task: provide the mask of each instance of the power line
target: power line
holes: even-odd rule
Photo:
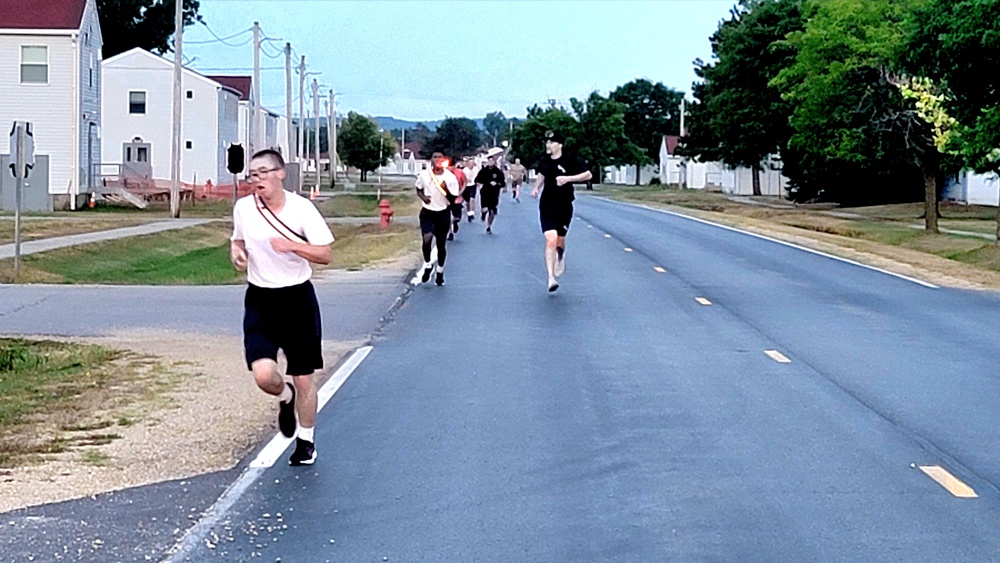
[[[247,29],[232,35],[224,38],[215,33],[205,21],[201,22],[209,33],[215,38],[214,40],[196,41],[185,41],[185,44],[194,45],[208,44],[221,43],[230,47],[241,47],[247,44],[252,38],[243,43],[238,44],[234,44],[227,42],[247,33],[252,32],[252,29]]]

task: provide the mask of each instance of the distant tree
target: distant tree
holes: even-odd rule
[[[509,128],[509,121],[501,111],[487,113],[483,120],[483,129],[485,133],[487,142],[494,148],[502,140],[501,136],[504,131]]]
[[[622,105],[624,112],[624,131],[631,143],[641,149],[639,152],[630,151],[634,160],[627,163],[639,166],[655,161],[658,155],[663,136],[667,134],[679,134],[680,122],[680,107],[684,94],[660,83],[653,83],[645,79],[637,79],[619,87],[610,94],[609,99]],[[640,174],[636,174],[636,185],[640,180]]]
[[[579,151],[577,142],[583,138],[580,125],[572,113],[561,107],[551,104],[543,109],[537,105],[527,109],[527,117],[514,131],[514,135],[510,158],[521,158],[526,167],[531,167],[538,163],[545,154],[545,133],[549,130],[560,131],[566,138],[566,144],[571,150]]]
[[[911,73],[928,78],[932,91],[925,93],[922,101],[925,108],[936,115],[931,117],[938,141],[948,153],[957,155],[964,166],[979,172],[1000,173],[1000,98],[996,95],[1000,90],[1000,0],[933,0],[915,10],[908,39],[903,50],[906,67]],[[998,207],[997,232],[1000,236],[1000,207]]]
[[[600,181],[603,177],[604,166],[618,166],[642,162],[646,157],[643,149],[633,142],[626,133],[626,115],[629,108],[624,104],[609,98],[604,98],[594,91],[586,101],[580,101],[573,97],[570,101],[579,124],[580,139],[574,150],[590,165],[592,174]]]
[[[435,134],[423,123],[417,123],[413,128],[407,131],[407,135],[408,142],[415,142],[423,144],[426,144],[428,140]]]
[[[102,49],[103,57],[108,58],[136,47],[163,54],[173,50],[172,40],[175,29],[175,0],[97,0],[100,24],[104,42]],[[197,14],[200,7],[199,0],[183,0],[185,28],[203,19]]]
[[[468,118],[458,118],[450,117],[445,119],[437,129],[433,136],[424,143],[421,154],[422,158],[428,158],[435,152],[440,152],[450,157],[455,158],[472,154],[481,146],[481,132],[475,122]]]
[[[380,133],[376,122],[370,118],[351,111],[346,120],[340,123],[338,130],[338,152],[344,163],[348,166],[356,168],[360,171],[362,183],[367,180],[368,173],[389,162],[396,149],[396,143],[389,132]],[[380,147],[382,156],[380,160]]]
[[[784,153],[792,132],[789,121],[792,111],[791,104],[782,98],[782,92],[770,83],[780,71],[794,63],[795,50],[784,42],[789,33],[802,30],[805,23],[801,14],[802,0],[742,0],[710,39],[715,60],[712,64],[695,61],[695,72],[700,79],[693,91],[696,101],[690,108],[688,124],[689,136],[684,139],[682,153],[706,160],[720,160],[733,167],[740,166],[753,169],[753,194],[761,194],[759,171],[767,156]]]

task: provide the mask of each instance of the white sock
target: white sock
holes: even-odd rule
[[[293,395],[291,390],[288,385],[283,383],[283,388],[282,393],[277,396],[281,402],[287,403],[292,400]]]
[[[297,437],[303,440],[310,442],[314,442],[314,427],[304,428],[306,427],[298,426]]]
[[[425,270],[429,270],[433,267],[433,263],[429,262],[426,262],[424,265],[423,269]]]
[[[437,269],[438,273],[443,273],[444,267],[444,265],[439,265],[441,264],[437,265]]]

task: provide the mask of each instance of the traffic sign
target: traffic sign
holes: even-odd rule
[[[12,173],[15,178],[27,178],[29,171],[34,167],[34,143],[31,123],[15,121],[10,136],[10,165]]]

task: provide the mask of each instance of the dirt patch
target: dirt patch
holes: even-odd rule
[[[158,359],[168,369],[175,384],[167,391],[120,409],[94,412],[88,420],[116,420],[113,429],[92,427],[88,424],[62,429],[67,433],[88,432],[94,435],[114,434],[113,438],[84,443],[65,452],[51,455],[41,464],[0,471],[0,512],[36,505],[84,497],[115,490],[231,468],[266,438],[276,433],[277,402],[257,389],[244,365],[242,337],[155,331],[132,331],[118,336],[73,340]],[[324,353],[327,369],[317,382],[325,381],[331,368],[348,352],[363,343],[359,342],[324,342]]]

